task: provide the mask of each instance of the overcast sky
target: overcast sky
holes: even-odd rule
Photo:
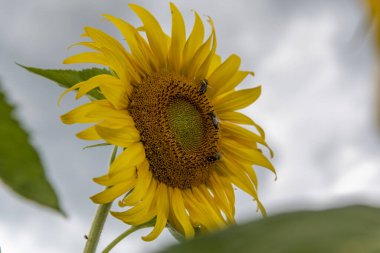
[[[376,68],[371,37],[358,32],[363,24],[364,12],[359,0],[239,0],[231,1],[209,0],[175,1],[183,13],[188,27],[193,26],[192,8],[214,19],[218,40],[218,51],[224,58],[233,52],[241,56],[243,69],[255,71],[256,76],[244,83],[244,87],[263,84],[263,94],[257,103],[244,111],[264,127],[269,142],[276,154],[274,163],[278,171],[278,180],[269,172],[259,168],[260,186],[259,192],[262,200],[270,214],[297,209],[320,209],[353,203],[367,203],[379,206],[380,187],[379,183],[380,145],[379,131],[375,128]],[[63,208],[70,217],[66,219],[49,210],[44,209],[20,198],[0,184],[0,243],[3,253],[21,253],[28,252],[51,253],[80,252],[85,242],[84,235],[88,232],[96,207],[88,198],[102,189],[90,180],[105,173],[111,150],[107,147],[85,150],[81,149],[89,143],[78,140],[74,135],[84,126],[67,126],[60,123],[59,116],[84,101],[74,102],[73,96],[67,95],[59,108],[55,104],[62,90],[51,82],[31,74],[16,66],[15,62],[31,66],[46,68],[68,68],[61,64],[62,60],[80,49],[67,50],[68,46],[79,41],[84,26],[99,27],[121,40],[121,36],[109,23],[102,21],[101,14],[108,13],[125,19],[135,25],[141,25],[127,5],[129,0],[94,1],[90,0],[32,0],[0,0],[0,76],[9,100],[17,105],[17,115],[31,134],[33,143],[38,150],[46,167],[48,176],[58,192]],[[140,236],[149,232],[146,230],[135,234],[118,246],[114,252],[144,253],[154,252],[159,248],[175,242],[167,232],[151,243],[142,242]],[[170,15],[168,1],[135,1],[151,10],[155,14],[166,31],[170,31]],[[249,197],[237,191],[237,218],[240,222],[261,217],[255,212],[256,207]],[[128,227],[124,224],[110,217],[106,225],[99,248],[103,247]]]

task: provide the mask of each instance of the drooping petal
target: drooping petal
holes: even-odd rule
[[[187,239],[190,239],[194,237],[195,233],[194,229],[192,225],[189,217],[187,213],[186,212],[184,201],[181,192],[182,191],[178,188],[174,188],[172,189],[171,200],[171,207],[173,211],[175,216],[182,227],[184,234]]]
[[[244,161],[250,162],[250,163],[264,167],[270,170],[275,174],[276,174],[276,172],[273,166],[268,159],[264,156],[262,152],[256,149],[252,149],[239,145],[239,143],[233,140],[228,139],[224,137],[221,141],[222,150],[224,150]]]
[[[185,203],[185,206],[188,211],[190,215],[190,219],[194,227],[200,227],[202,231],[212,231],[218,229],[220,226],[217,221],[219,219],[218,215],[217,215],[213,212],[193,195],[193,192],[189,189],[187,189],[182,191],[183,198]],[[208,213],[208,217],[203,214]]]
[[[214,200],[216,204],[224,213],[229,223],[233,223],[235,222],[234,215],[234,208],[232,208],[228,198],[226,195],[225,191],[224,186],[219,183],[219,181],[215,180],[214,176],[210,175],[209,181],[209,185],[208,186],[212,192],[213,196],[214,196]],[[234,207],[233,203],[232,207]]]
[[[157,208],[157,215],[156,222],[154,228],[147,236],[143,236],[142,239],[145,241],[151,241],[157,238],[165,227],[167,223],[167,221],[169,214],[169,205],[168,190],[166,185],[162,183],[161,182],[158,186],[156,194]]]
[[[268,145],[263,137],[256,134],[236,124],[224,121],[225,122],[221,121],[219,125],[223,134],[232,138],[239,139],[239,141],[245,142],[248,145],[252,144],[259,143],[263,145],[268,148],[268,149],[271,153],[272,151]]]
[[[154,218],[157,214],[156,202],[154,198],[155,198],[157,190],[157,184],[156,180],[152,180],[146,195],[144,197],[141,202],[138,203],[134,206],[126,211],[122,212],[111,212],[112,215],[121,220],[129,224],[134,225],[138,225],[143,224],[149,221]],[[118,203],[121,207],[125,206],[122,200]]]
[[[136,169],[128,167],[124,169],[112,174],[107,174],[100,177],[94,178],[93,181],[101,185],[106,186],[113,186],[124,182],[131,181],[136,181]]]
[[[135,182],[136,181],[131,181],[133,180],[118,184],[107,189],[91,197],[91,200],[96,203],[101,204],[109,203],[118,197],[127,192],[134,186]]]
[[[231,111],[227,111],[219,114],[218,115],[220,119],[219,120],[232,122],[238,124],[242,124],[255,126],[255,127],[260,134],[260,135],[264,140],[265,138],[265,133],[263,129],[250,118],[247,116],[239,112]]]
[[[127,197],[123,199],[123,204],[127,205],[131,205],[135,204],[143,198],[148,190],[150,183],[152,179],[152,174],[149,170],[149,164],[147,160],[145,160],[141,165],[136,168],[137,176],[137,182],[135,187],[131,193]]]

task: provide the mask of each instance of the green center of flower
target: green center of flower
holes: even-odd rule
[[[218,142],[219,134],[211,116],[212,107],[206,95],[200,91],[200,84],[184,77],[166,73],[150,75],[140,84],[135,87],[131,95],[128,110],[134,121],[136,127],[140,133],[141,141],[144,146],[146,155],[153,177],[169,186],[185,189],[205,183],[209,179],[210,171],[215,168],[219,156],[218,149]]]
[[[205,133],[204,134],[205,129],[203,120],[196,106],[186,99],[184,98],[174,98],[169,103],[167,111],[167,116],[170,129],[173,133],[175,138],[182,147],[187,150],[194,150],[200,147],[203,141]]]

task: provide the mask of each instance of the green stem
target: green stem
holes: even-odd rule
[[[87,242],[86,243],[83,253],[95,253],[100,237],[102,231],[108,214],[112,204],[112,203],[113,202],[105,204],[99,205],[91,227]]]
[[[143,225],[133,226],[131,227],[127,230],[121,234],[110,243],[102,252],[103,253],[107,253],[111,251],[116,245],[126,237],[132,233],[140,229],[147,227],[144,223]]]
[[[91,227],[85,247],[83,253],[95,253],[100,237],[102,231],[106,220],[110,209],[112,205],[112,202],[108,203],[99,205]],[[117,153],[117,146],[115,146],[112,153],[110,161],[110,165],[114,161]]]

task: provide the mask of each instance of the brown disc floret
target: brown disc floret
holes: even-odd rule
[[[140,134],[150,166],[153,175],[157,180],[170,186],[185,189],[205,183],[209,176],[210,172],[215,166],[216,159],[211,158],[218,158],[218,130],[214,125],[210,115],[213,109],[206,95],[199,91],[200,83],[178,75],[167,73],[158,73],[145,78],[142,83],[135,87],[130,98],[131,102],[128,109]]]

